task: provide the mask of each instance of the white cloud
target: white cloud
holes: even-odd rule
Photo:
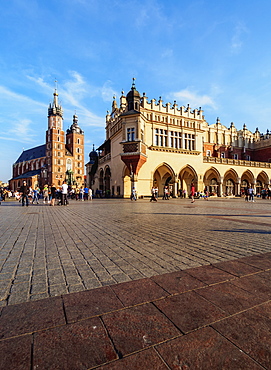
[[[27,104],[31,104],[32,108],[34,106],[44,107],[46,105],[45,104],[38,102],[32,99],[27,96],[17,93],[14,92],[10,90],[3,86],[0,86],[0,92],[2,104],[4,101],[13,106],[15,102],[17,106],[19,102],[21,105]]]
[[[115,95],[117,96],[116,92],[114,90],[111,85],[111,81],[109,80],[105,82],[101,89],[101,93],[102,97],[105,102],[112,102],[113,96]]]
[[[171,99],[176,100],[179,105],[185,105],[189,104],[191,108],[199,107],[200,105],[204,110],[204,107],[209,107],[215,110],[217,108],[214,100],[212,97],[205,94],[203,95],[197,94],[196,92],[192,92],[188,89],[186,89],[168,94],[168,99]]]
[[[232,36],[231,43],[231,51],[234,53],[238,53],[242,49],[243,43],[243,38],[244,34],[248,33],[248,29],[247,28],[243,23],[240,22],[235,26],[234,31],[234,35]]]

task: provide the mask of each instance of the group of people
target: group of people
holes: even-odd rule
[[[191,198],[191,202],[194,203],[196,198],[199,197],[201,197],[205,199],[206,200],[208,200],[209,196],[209,193],[207,187],[204,190],[202,194],[198,192],[196,192],[194,183],[191,183],[191,185],[189,197]],[[153,186],[151,190],[151,195],[150,202],[154,201],[157,202],[158,198],[158,190],[157,186]],[[169,186],[165,185],[163,191],[163,195],[162,199],[165,200],[169,200],[170,196],[172,196],[172,192],[170,190]],[[180,197],[186,198],[186,190],[182,191],[181,189],[180,194],[181,194]]]
[[[49,185],[45,184],[42,190],[38,187],[34,189],[28,187],[26,181],[24,181],[18,192],[14,194],[17,199],[22,202],[22,206],[28,206],[30,201],[29,198],[32,200],[32,204],[36,203],[37,205],[42,200],[45,205],[47,203],[51,206],[55,206],[57,200],[57,205],[68,205],[69,203],[68,198],[74,198],[77,200],[83,200],[81,201],[92,199],[92,191],[89,187],[82,188],[70,189],[65,180],[62,185],[63,186],[56,188],[55,184]]]

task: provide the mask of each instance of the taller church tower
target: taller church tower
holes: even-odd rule
[[[60,185],[65,178],[66,167],[65,160],[65,133],[63,130],[63,110],[61,106],[58,101],[58,94],[55,88],[53,103],[50,103],[48,109],[48,128],[46,132],[46,146],[47,168],[43,170],[44,183],[46,181],[49,185],[51,184]]]

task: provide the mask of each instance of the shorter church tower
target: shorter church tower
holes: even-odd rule
[[[73,122],[69,129],[67,129],[66,136],[66,167],[67,175],[69,176],[68,180],[72,181],[76,183],[81,185],[84,181],[84,131],[79,127],[78,122],[78,117],[75,113],[73,117]]]

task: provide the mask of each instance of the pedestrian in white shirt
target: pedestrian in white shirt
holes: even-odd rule
[[[62,188],[61,186],[62,201],[62,205],[68,205],[68,201],[67,197],[68,191],[68,184],[67,186],[66,181],[63,181]]]

